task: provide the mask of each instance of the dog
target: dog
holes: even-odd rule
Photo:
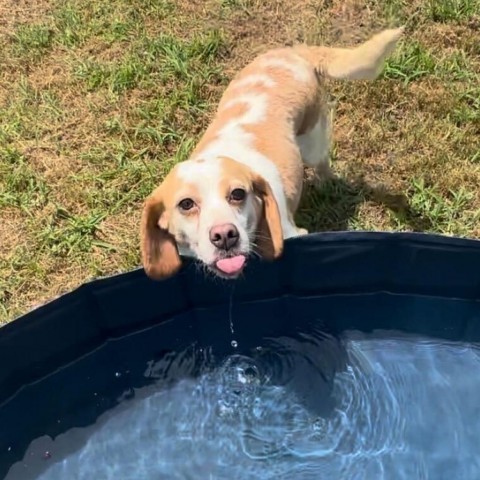
[[[322,97],[325,79],[374,80],[380,74],[385,60],[394,49],[403,32],[403,28],[384,30],[358,46],[350,48],[300,45],[274,49],[260,55],[236,75],[225,91],[219,103],[216,115],[188,160],[178,163],[146,200],[142,212],[140,237],[142,262],[147,275],[153,279],[164,279],[176,273],[181,267],[181,255],[194,257],[217,276],[228,279],[236,278],[241,274],[250,256],[255,254],[269,260],[277,259],[282,253],[284,240],[309,233],[295,225],[294,216],[302,194],[304,166],[313,167],[316,177],[321,178],[329,175],[329,155],[331,123],[328,106]]]

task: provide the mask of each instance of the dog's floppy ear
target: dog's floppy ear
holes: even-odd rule
[[[257,236],[256,240],[258,251],[262,257],[272,260],[279,257],[282,253],[283,249],[283,234],[280,216],[277,203],[269,184],[262,176],[255,175],[252,182],[254,191],[262,200],[262,210],[257,229]]]
[[[149,196],[145,202],[142,214],[140,238],[141,240],[141,250],[142,262],[147,275],[151,278],[157,280],[163,279],[171,276],[179,270],[181,266],[181,261],[174,236],[170,234],[161,220],[165,213],[165,206],[162,198],[161,187],[159,187]]]

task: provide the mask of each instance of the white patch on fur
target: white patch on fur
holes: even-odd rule
[[[331,122],[329,117],[326,113],[321,113],[317,122],[311,130],[304,134],[296,136],[296,142],[300,150],[303,162],[308,166],[315,167],[322,163],[328,163],[331,143]]]
[[[182,248],[181,253],[187,256],[192,256],[200,259],[206,264],[213,264],[217,258],[217,249],[210,241],[210,229],[215,226],[227,223],[235,224],[240,235],[239,249],[247,254],[250,250],[251,218],[256,213],[252,201],[248,202],[240,213],[230,205],[224,195],[219,189],[219,182],[221,178],[221,161],[218,157],[201,162],[189,161],[180,163],[177,172],[179,179],[187,185],[194,185],[199,197],[199,203],[200,213],[196,222],[191,220],[182,221],[181,226],[182,233],[190,240],[190,248]]]
[[[244,115],[234,118],[228,122],[219,131],[218,138],[207,145],[205,149],[197,153],[194,159],[199,158],[205,159],[207,164],[222,156],[226,156],[246,165],[269,182],[271,188],[277,202],[281,220],[284,239],[299,235],[296,228],[289,220],[287,204],[279,171],[273,162],[254,148],[254,136],[243,129],[243,125],[252,125],[263,120],[266,112],[268,96],[264,94],[245,94],[225,103],[221,108],[226,108],[238,103],[245,103],[250,107]]]
[[[312,69],[307,62],[300,58],[284,58],[272,56],[265,56],[260,61],[262,66],[282,69],[291,73],[294,79],[300,82],[310,82],[316,80]]]
[[[257,85],[261,85],[265,87],[270,88],[274,87],[277,83],[269,76],[265,74],[250,74],[238,80],[234,80],[229,88],[236,88],[234,89],[250,86]]]
[[[217,140],[209,144],[207,148],[201,152],[201,157],[206,159],[207,164],[220,156],[226,156],[246,165],[258,174],[268,181],[278,205],[284,238],[289,238],[298,235],[296,228],[289,220],[287,204],[280,174],[275,164],[265,156],[253,148],[253,136],[242,129],[241,125],[237,123],[237,125],[232,125],[227,129],[223,129],[222,133]]]
[[[176,173],[181,180],[186,183],[197,183],[194,181],[198,180],[198,175],[201,175],[207,178],[218,178],[220,174],[220,165],[216,162],[196,162],[186,161],[178,164]],[[199,186],[205,186],[205,183]]]
[[[221,105],[220,109],[226,109],[239,104],[245,104],[248,108],[245,114],[239,117],[234,118],[234,119],[226,124],[226,126],[233,124],[238,124],[242,125],[249,124],[253,124],[261,122],[265,117],[267,106],[267,94],[243,94]]]

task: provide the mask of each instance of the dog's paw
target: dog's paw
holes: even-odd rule
[[[318,188],[322,187],[326,183],[337,178],[335,174],[328,164],[323,164],[318,166],[315,170],[314,174],[311,181],[312,185]]]
[[[305,177],[305,184],[316,188],[320,188],[326,183],[337,178],[337,177],[331,168],[328,164],[322,164],[313,169],[307,169]]]
[[[309,233],[307,229],[303,228],[298,228],[297,226],[297,235],[300,236],[307,235]]]

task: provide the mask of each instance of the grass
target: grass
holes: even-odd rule
[[[319,190],[308,188],[298,214],[299,223],[313,230],[365,229],[370,230],[425,231],[480,238],[480,83],[479,0],[373,0],[359,1],[214,0],[187,2],[180,0],[121,0],[111,3],[94,0],[41,0],[24,9],[14,2],[0,13],[0,99],[0,324],[94,277],[131,269],[139,265],[138,226],[142,201],[175,163],[186,158],[207,125],[225,85],[235,72],[260,50],[304,40],[340,44],[354,43],[385,26],[407,24],[406,38],[388,62],[381,78],[372,84],[331,82],[329,92],[338,101],[335,126],[334,167],[339,177]]]

